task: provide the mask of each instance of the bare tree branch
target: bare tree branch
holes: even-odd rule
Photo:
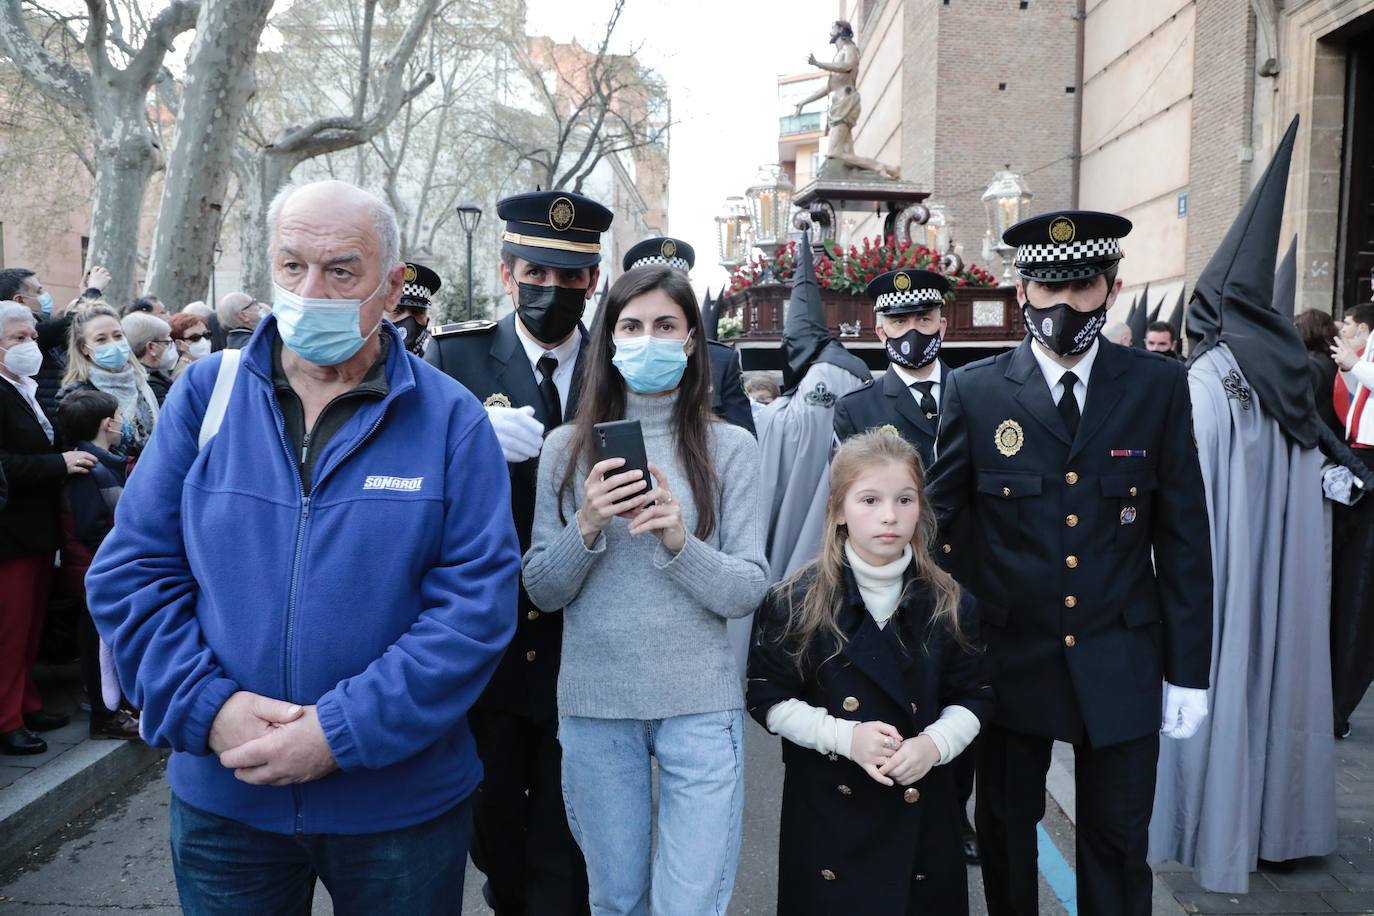
[[[158,75],[165,55],[172,48],[175,37],[195,26],[200,8],[200,0],[175,0],[169,6],[160,11],[151,24],[144,42],[130,62],[126,72],[134,84],[146,88],[151,87]],[[100,0],[87,0],[97,4]]]
[[[84,117],[92,116],[91,78],[89,74],[58,58],[39,44],[30,32],[22,11],[20,0],[0,0],[0,46],[26,80],[46,96]]]

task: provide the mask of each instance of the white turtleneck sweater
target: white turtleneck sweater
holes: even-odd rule
[[[824,753],[836,753],[850,759],[853,733],[859,721],[836,718],[825,710],[798,699],[791,699],[772,706],[767,715],[767,726],[770,731],[798,745]],[[900,601],[904,574],[911,561],[912,551],[908,545],[900,558],[880,567],[865,562],[846,542],[846,556],[867,610],[880,628],[884,628],[895,612]],[[977,717],[965,707],[953,705],[942,708],[940,717],[921,732],[932,739],[940,753],[939,765],[946,764],[963,752],[978,734],[980,727]]]

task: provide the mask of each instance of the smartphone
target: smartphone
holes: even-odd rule
[[[614,476],[633,470],[641,470],[648,489],[652,489],[655,483],[649,472],[641,426],[639,420],[621,420],[594,424],[594,442],[597,462],[611,458],[622,458],[626,461],[623,466],[611,472],[608,476]],[[641,495],[646,490],[641,490],[633,496]]]

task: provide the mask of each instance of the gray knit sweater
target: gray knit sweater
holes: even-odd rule
[[[572,427],[565,426],[548,435],[541,458],[531,546],[524,558],[523,581],[533,602],[547,612],[565,612],[558,694],[560,714],[598,718],[650,719],[743,708],[741,685],[726,633],[726,619],[745,617],[757,608],[767,587],[764,525],[757,497],[760,468],[757,444],[747,432],[719,421],[710,424],[711,448],[722,490],[717,503],[717,530],[704,542],[693,535],[697,517],[691,487],[681,465],[671,427],[671,413],[677,394],[652,399],[629,393],[625,419],[640,420],[648,459],[667,476],[669,487],[680,504],[687,537],[683,550],[671,555],[651,531],[631,537],[626,519],[614,518],[589,550],[584,543],[574,514],[582,500],[586,468],[580,468],[564,500],[565,523],[559,521],[557,490],[565,469]]]

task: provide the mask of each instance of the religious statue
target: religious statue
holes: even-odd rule
[[[901,178],[898,169],[873,159],[859,156],[855,153],[852,132],[858,121],[861,109],[860,96],[856,86],[859,61],[859,50],[853,39],[853,29],[848,21],[839,20],[832,23],[829,41],[837,46],[837,55],[831,64],[819,62],[813,53],[807,57],[809,65],[831,73],[826,86],[797,104],[795,114],[800,115],[804,106],[829,94],[828,133],[828,151],[820,176],[831,178],[845,177],[853,171],[875,172],[891,179]]]

